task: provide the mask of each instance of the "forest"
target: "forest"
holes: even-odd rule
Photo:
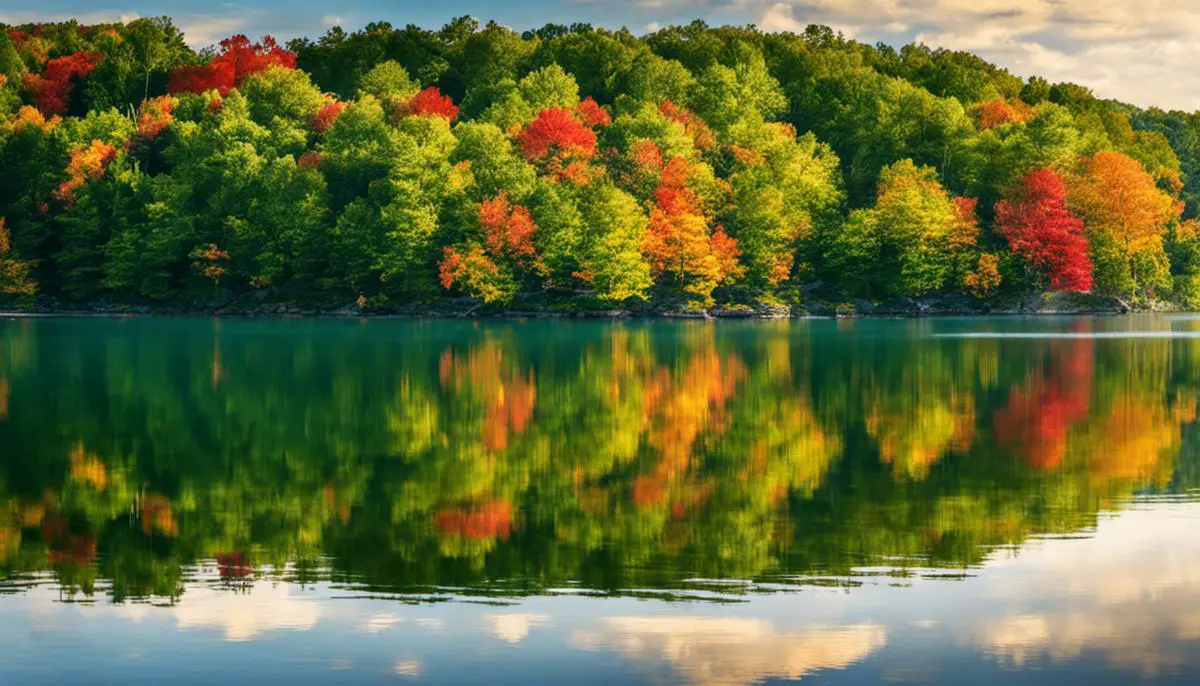
[[[582,25],[549,25],[523,33],[463,16],[436,30],[379,22],[351,34],[336,26],[316,40],[231,37],[197,53],[167,17],[88,27],[74,22],[0,27],[0,298],[11,307],[37,304],[228,302],[248,295],[301,302],[339,302],[367,312],[460,299],[501,309],[524,297],[568,298],[597,310],[637,303],[688,310],[753,303],[801,305],[812,292],[874,300],[958,293],[978,300],[1045,292],[1095,293],[1138,305],[1200,306],[1200,117],[1100,99],[1081,85],[1018,77],[971,54],[921,46],[865,45],[819,25],[798,34],[691,23],[643,35]]]

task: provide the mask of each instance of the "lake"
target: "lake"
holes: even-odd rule
[[[0,672],[1,683],[594,684],[912,683],[921,684],[1195,683],[1200,677],[1200,318],[1146,316],[1122,317],[747,322],[310,320],[56,318],[0,320]]]

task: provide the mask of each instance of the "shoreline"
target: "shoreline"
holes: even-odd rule
[[[399,318],[414,319],[591,319],[595,320],[644,319],[751,320],[887,318],[892,319],[913,319],[950,317],[1059,316],[1109,316],[1146,313],[1180,313],[1192,311],[1168,302],[1156,302],[1147,307],[1134,307],[1116,298],[1083,294],[1045,293],[986,302],[958,295],[936,295],[875,302],[859,299],[838,302],[816,298],[804,306],[756,303],[745,305],[722,305],[696,310],[646,305],[605,309],[574,307],[571,301],[555,306],[491,307],[466,299],[446,300],[423,305],[366,311],[352,304],[333,306],[261,301],[247,307],[241,299],[225,303],[133,304],[100,302],[75,306],[55,303],[21,309],[0,307],[0,318],[76,317],[322,318],[369,319]]]

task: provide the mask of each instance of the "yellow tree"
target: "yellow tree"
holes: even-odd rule
[[[30,275],[31,266],[29,262],[15,259],[11,248],[10,235],[3,218],[0,218],[0,294],[23,296],[31,296],[37,293],[37,285]]]
[[[1158,188],[1153,177],[1135,160],[1121,153],[1106,151],[1084,158],[1078,171],[1069,180],[1069,202],[1073,210],[1084,219],[1091,249],[1097,290],[1108,294],[1127,296],[1143,293],[1151,295],[1158,289],[1170,286],[1163,241],[1169,225],[1182,212],[1182,203]]]

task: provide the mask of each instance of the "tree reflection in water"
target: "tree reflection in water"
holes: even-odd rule
[[[466,593],[533,593],[571,583],[611,591],[687,592],[719,579],[773,581],[847,575],[865,567],[963,570],[985,562],[997,547],[1020,545],[1033,534],[1080,532],[1136,492],[1185,487],[1195,476],[1183,430],[1195,421],[1200,359],[1187,339],[1063,339],[941,338],[930,334],[958,324],[929,322],[627,323],[251,321],[63,319],[0,323],[0,579],[48,570],[69,594],[180,599],[197,569],[212,565],[226,585],[252,586],[263,574],[304,582],[331,580],[404,593],[451,587]],[[1075,333],[1124,326],[1119,320],[1071,323]],[[588,641],[618,641],[624,626],[615,620]],[[803,660],[780,656],[780,673],[804,673]],[[982,324],[1000,332],[1030,325],[1016,320]],[[873,627],[861,628],[862,645],[876,643]],[[999,644],[1017,627],[996,627]]]

